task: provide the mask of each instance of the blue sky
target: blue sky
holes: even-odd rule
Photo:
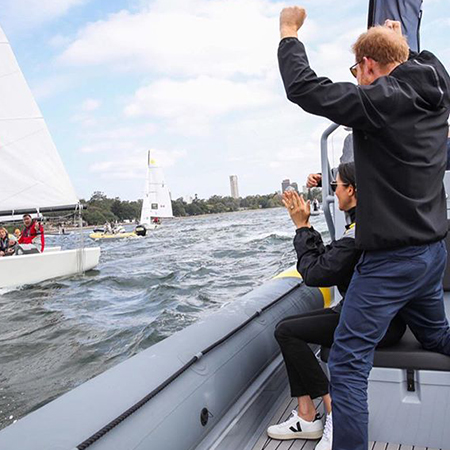
[[[145,174],[146,149],[151,149],[163,168],[174,198],[197,193],[201,197],[229,194],[229,175],[238,174],[241,196],[279,191],[282,178],[288,178],[303,184],[308,173],[319,169],[319,139],[327,121],[306,114],[286,100],[277,68],[278,16],[282,7],[297,2],[275,2],[263,0],[2,0],[0,24],[8,37],[24,74],[37,100],[78,195],[85,198],[96,190],[125,199],[141,198]],[[308,0],[303,2],[309,16],[300,34],[307,47],[311,65],[319,74],[328,76],[336,81],[352,81],[348,68],[354,61],[349,47],[365,27],[368,1],[364,0]],[[450,0],[423,0],[422,46],[438,55],[446,66],[450,68]],[[341,135],[334,140],[335,157],[339,156]]]

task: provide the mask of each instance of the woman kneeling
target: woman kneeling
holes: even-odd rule
[[[280,346],[286,367],[292,396],[298,398],[298,412],[294,410],[291,416],[286,422],[268,427],[267,434],[275,439],[321,439],[315,450],[332,450],[332,411],[328,380],[309,344],[316,344],[331,347],[335,330],[338,324],[343,300],[336,306],[286,318],[276,326],[275,336]],[[283,194],[283,201],[297,229],[294,244],[298,259],[297,267],[306,285],[318,287],[336,286],[344,299],[348,287],[355,267],[361,255],[355,246],[355,221],[357,200],[354,163],[339,165],[337,179],[331,185],[337,196],[340,210],[345,211],[349,222],[341,239],[334,241],[329,245],[324,245],[320,234],[312,228],[309,222],[310,212],[309,202],[305,202],[296,192],[288,191]],[[406,326],[398,315],[391,323],[389,329],[378,347],[386,347],[397,343],[404,334]],[[324,427],[312,400],[322,397],[327,415]]]

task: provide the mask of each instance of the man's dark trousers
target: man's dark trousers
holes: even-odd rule
[[[442,279],[446,264],[446,252],[444,240],[427,245],[406,247],[401,249],[364,252],[357,265],[344,302],[340,320],[335,336],[329,359],[331,394],[333,405],[333,450],[368,450],[368,425],[367,380],[372,367],[375,347],[385,333],[392,318],[401,310],[401,315],[424,348],[430,350],[450,355],[450,332],[444,309]]]

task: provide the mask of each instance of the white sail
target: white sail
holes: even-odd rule
[[[152,218],[164,218],[173,217],[171,200],[168,187],[165,182],[162,168],[153,160],[151,159],[150,152],[148,150],[147,176],[140,222],[142,224],[152,224]]]
[[[0,215],[10,215],[12,211],[25,210],[29,211],[68,206],[75,206],[78,202],[74,189],[63,165],[45,122],[22,73],[6,36],[0,28],[0,159],[7,167],[0,176]]]

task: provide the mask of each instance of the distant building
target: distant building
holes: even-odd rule
[[[230,182],[231,196],[232,198],[237,199],[239,198],[238,179],[239,178],[235,175],[232,175],[228,178],[230,178]]]
[[[295,182],[290,183],[290,179],[286,179],[282,181],[282,192],[284,192],[287,190],[294,190],[298,192],[299,192],[298,188],[298,184]]]
[[[282,181],[282,192],[283,194],[290,185],[290,180],[288,179],[286,179]]]
[[[183,197],[183,201],[187,204],[191,204],[193,201],[193,197],[190,195],[188,195]]]

